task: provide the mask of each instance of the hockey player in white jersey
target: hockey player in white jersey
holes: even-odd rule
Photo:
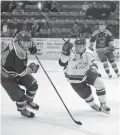
[[[86,48],[85,40],[83,39],[76,39],[74,45],[68,41],[64,43],[61,56],[59,60],[59,64],[64,67],[64,70],[65,76],[70,83],[72,87],[78,95],[88,103],[91,107],[97,111],[101,111],[105,113],[109,114],[110,110],[106,103],[106,92],[104,84],[101,78],[101,76],[98,72],[98,67],[93,55],[92,51]],[[95,87],[97,96],[98,96],[100,102],[100,106],[95,103],[94,99],[90,85],[92,85]]]

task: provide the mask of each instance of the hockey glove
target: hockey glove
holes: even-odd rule
[[[28,69],[29,67],[31,69],[31,73],[37,73],[38,69],[39,69],[39,65],[34,63],[30,63],[32,64],[28,65]]]
[[[70,50],[73,46],[73,44],[69,41],[71,40],[67,40],[64,44],[62,48],[62,54],[66,55],[67,56],[71,55],[70,54]]]
[[[112,45],[110,45],[109,48],[109,50],[114,51],[115,51],[115,47]]]
[[[35,54],[37,53],[37,49],[35,45],[34,46],[34,42],[32,42],[32,46],[28,48],[30,52],[30,54],[34,55]]]
[[[93,47],[91,46],[87,47],[92,51],[94,51]]]

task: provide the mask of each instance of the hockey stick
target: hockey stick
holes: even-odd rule
[[[82,125],[83,124],[79,121],[76,121],[71,114],[64,102],[57,90],[53,83],[48,75],[46,71],[42,65],[36,54],[35,55],[36,58],[43,70],[49,80],[57,94],[62,102],[67,111],[74,122],[78,125]]]
[[[38,7],[42,15],[46,18],[46,19],[48,23],[50,19],[43,13],[45,12],[42,12],[41,7],[41,3],[39,1],[38,6]],[[65,43],[66,41],[60,33],[55,27],[52,23],[50,23],[53,29],[54,28],[55,29],[58,35],[62,38]]]
[[[38,4],[38,8],[43,16],[46,18],[47,22],[49,22],[50,19],[44,14],[44,11],[43,13],[41,9],[42,7],[42,6],[40,2]],[[52,23],[48,23],[50,24],[51,24],[52,28],[54,28],[59,36],[61,36],[59,37],[63,39],[62,40],[66,43],[67,42],[60,33],[55,27]],[[74,53],[75,53],[71,48],[70,50]],[[69,38],[68,42],[70,40]]]

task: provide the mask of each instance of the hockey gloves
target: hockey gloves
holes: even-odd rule
[[[88,48],[92,51],[94,51],[93,46],[89,46]]]
[[[69,41],[71,40],[67,40],[64,44],[62,48],[62,54],[66,55],[67,56],[71,55],[70,54],[70,50],[73,46],[73,44]]]
[[[34,63],[32,63],[29,65],[27,66],[31,69],[31,73],[37,73],[38,69],[39,69],[39,65]]]
[[[109,48],[109,50],[114,51],[115,51],[115,47],[112,45],[110,45]]]
[[[95,80],[98,76],[101,77],[101,74],[98,73],[96,69],[91,67],[92,68],[88,69],[87,74],[86,72],[87,80],[88,84],[93,84]]]
[[[34,55],[35,54],[37,53],[37,48],[34,43],[35,42],[32,42],[32,46],[28,48],[30,52],[30,54]]]

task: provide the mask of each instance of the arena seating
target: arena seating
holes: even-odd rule
[[[45,14],[49,19],[48,23],[46,24],[54,24],[54,25],[59,31],[59,32],[63,34],[63,36],[68,37],[69,37],[70,30],[74,22],[77,21],[81,27],[83,25],[86,21],[89,25],[94,26],[97,22],[98,24],[99,20],[89,20],[91,19],[86,20],[85,17],[85,13],[82,13],[81,10],[81,6],[83,5],[83,1],[58,1],[59,6],[60,10],[60,12],[45,12]],[[10,20],[6,23],[16,23],[20,25],[29,24],[29,28],[31,28],[34,22],[34,20],[39,20],[39,22],[40,24],[42,20],[45,20],[45,18],[40,11],[37,6],[37,3],[35,2],[28,2],[24,9],[24,12],[2,12],[1,17],[2,21],[0,22],[3,22],[3,20]],[[47,26],[42,28],[41,29],[38,35],[43,37],[57,37],[56,32],[52,27],[50,27],[48,28]],[[117,22],[115,21],[118,20],[119,14],[114,15],[107,19],[106,21],[109,26],[109,24],[113,25]],[[53,34],[52,36],[50,35]]]

